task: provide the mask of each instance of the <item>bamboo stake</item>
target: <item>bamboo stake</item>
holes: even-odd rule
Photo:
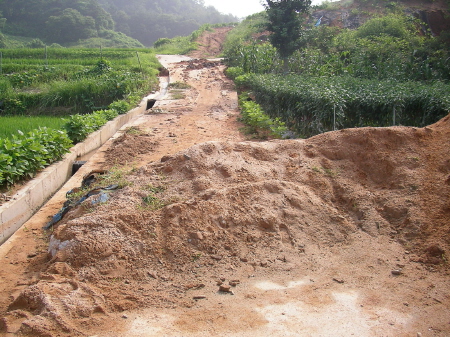
[[[393,107],[393,124],[395,127],[396,121],[396,113],[395,104]]]
[[[335,104],[333,108],[334,116],[333,131],[336,131],[336,109]]]

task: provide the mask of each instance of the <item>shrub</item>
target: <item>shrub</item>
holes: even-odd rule
[[[287,132],[287,128],[285,127],[285,123],[278,118],[272,119],[266,114],[265,114],[260,105],[251,100],[248,100],[248,94],[241,94],[239,98],[239,102],[241,107],[241,116],[240,120],[248,126],[248,132],[256,135],[261,138],[266,138],[269,136],[276,138],[283,138],[284,134]]]
[[[117,111],[118,114],[123,114],[129,111],[130,107],[130,104],[127,102],[123,100],[119,100],[121,101],[116,101],[112,103],[109,105],[109,109],[111,109]]]
[[[26,45],[26,48],[45,48],[45,46],[44,42],[39,39],[34,39]]]
[[[234,80],[235,79],[239,76],[244,75],[244,73],[245,73],[243,69],[239,67],[228,67],[225,72],[226,74],[229,78]]]
[[[20,100],[13,98],[6,98],[1,102],[0,103],[0,114],[3,115],[15,115],[23,113],[27,110],[26,109],[24,105]]]
[[[166,44],[170,44],[171,43],[171,39],[167,38],[161,38],[159,39],[155,42],[153,46],[155,47],[153,48],[158,48]]]
[[[398,38],[403,39],[407,38],[412,30],[412,26],[408,24],[405,17],[392,14],[377,18],[375,18],[368,21],[356,30],[356,34],[355,34],[357,38],[371,38],[386,35]]]

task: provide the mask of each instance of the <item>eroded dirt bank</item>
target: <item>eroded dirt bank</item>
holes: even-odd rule
[[[450,117],[424,129],[402,127],[351,129],[328,133],[305,140],[246,141],[238,131],[236,97],[218,62],[186,60],[172,65],[173,81],[187,82],[193,87],[183,92],[185,99],[160,101],[151,113],[141,117],[99,154],[86,170],[116,167],[117,177],[126,186],[112,192],[108,203],[92,205],[89,199],[68,213],[56,227],[47,244],[36,238],[37,245],[11,250],[2,261],[0,328],[2,335],[59,336],[414,336],[448,336],[450,332],[450,282],[447,263],[450,223]],[[48,219],[43,218],[21,234],[25,242],[41,235],[40,228]]]

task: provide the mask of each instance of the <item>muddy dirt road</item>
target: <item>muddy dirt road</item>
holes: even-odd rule
[[[135,120],[106,144],[48,204],[20,230],[15,240],[2,249],[0,277],[0,336],[167,336],[450,336],[450,279],[447,261],[450,232],[450,117],[424,129],[402,127],[353,129],[332,132],[304,140],[246,141],[239,129],[236,93],[218,61],[170,57],[160,58],[170,71],[170,82],[188,83],[189,89],[169,89],[171,96],[159,101],[151,111]],[[40,229],[63,203],[65,191],[80,184],[82,175],[101,168],[115,171],[110,182],[120,183],[122,187],[110,193],[107,203],[97,204],[89,200],[71,210],[48,236]]]

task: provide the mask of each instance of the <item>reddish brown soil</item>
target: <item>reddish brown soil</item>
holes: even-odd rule
[[[189,56],[193,58],[203,58],[218,57],[222,53],[223,43],[228,33],[234,27],[219,27],[221,28],[216,28],[211,32],[206,32],[200,36],[197,42],[198,46],[197,50],[190,52]]]
[[[40,228],[57,203],[45,208],[20,231],[14,245],[7,246],[0,273],[0,335],[5,336],[392,336],[450,336],[450,307],[448,255],[450,244],[450,115],[434,125],[421,129],[403,127],[350,129],[327,133],[305,140],[246,141],[238,130],[236,94],[223,74],[223,66],[206,61],[185,61],[168,66],[173,81],[183,81],[191,84],[183,100],[160,100],[152,111],[136,120],[98,153],[83,170],[115,167],[115,180],[126,186],[111,193],[109,202],[93,206],[90,200],[66,214],[47,241]]]

